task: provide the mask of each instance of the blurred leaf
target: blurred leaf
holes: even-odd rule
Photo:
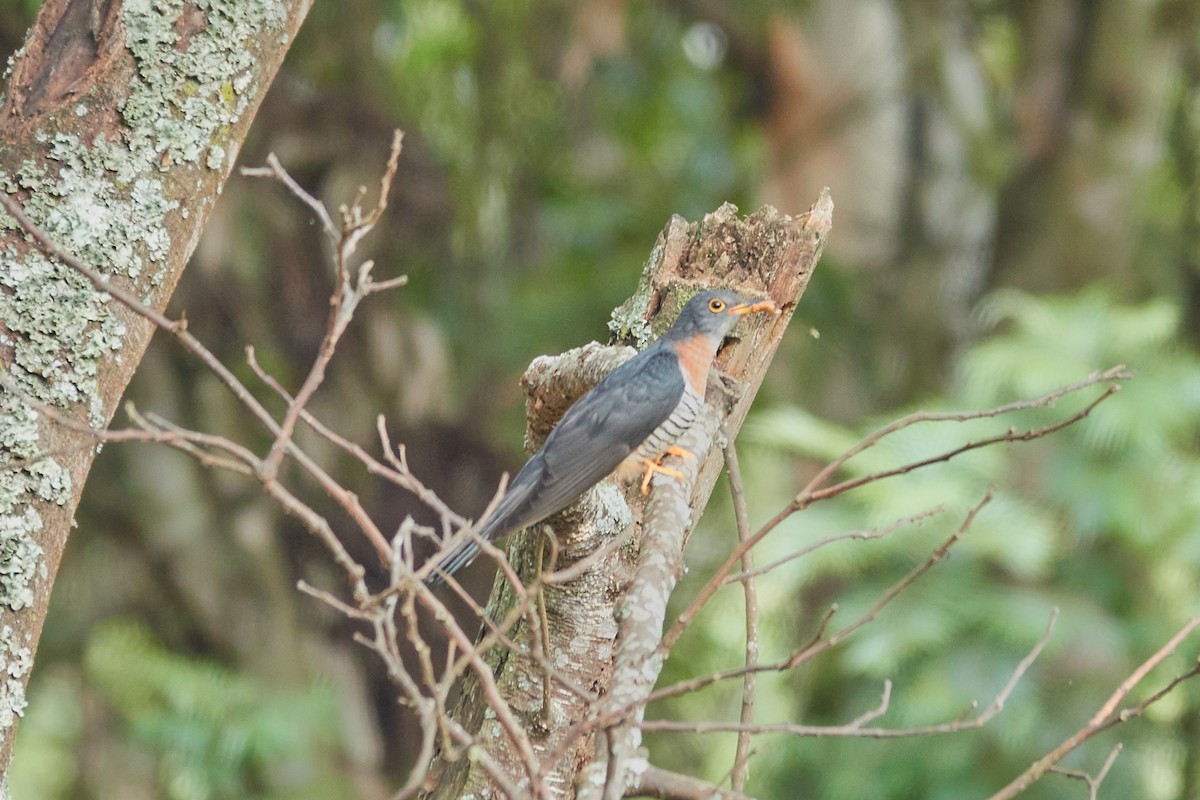
[[[130,731],[135,742],[158,757],[160,781],[166,797],[181,800],[213,800],[248,797],[295,797],[317,776],[321,760],[314,758],[317,748],[327,746],[328,733],[337,722],[331,693],[319,688],[303,690],[270,687],[211,662],[196,661],[164,650],[139,624],[113,620],[91,636],[85,657],[86,676],[102,691]]]
[[[861,714],[885,677],[896,681],[890,712],[880,723],[894,727],[952,721],[974,702],[988,704],[1044,630],[1053,605],[1063,609],[1054,637],[997,720],[975,735],[939,737],[936,758],[928,740],[840,743],[790,739],[761,764],[759,794],[779,797],[796,784],[820,785],[820,798],[859,796],[847,771],[821,769],[840,757],[887,775],[873,797],[953,797],[1002,783],[1085,721],[1120,679],[1200,607],[1200,404],[1200,360],[1178,341],[1179,309],[1164,299],[1123,306],[1100,288],[1071,297],[1037,297],[1009,290],[988,297],[979,311],[996,332],[964,352],[951,393],[919,404],[926,411],[981,409],[1038,396],[1120,362],[1136,376],[1083,421],[1044,440],[992,447],[862,487],[791,517],[755,551],[760,566],[838,530],[879,530],[939,504],[946,510],[920,524],[903,526],[879,540],[836,543],[791,562],[759,580],[765,652],[782,655],[809,638],[826,607],[838,603],[830,631],[854,621],[956,528],[990,485],[995,494],[948,556],[842,646],[792,678],[763,675],[760,717],[816,724],[841,724]],[[780,508],[817,469],[908,408],[851,429],[790,406],[753,413],[739,443],[751,507]],[[882,440],[844,465],[835,481],[891,469],[1003,431],[1038,428],[1070,415],[1104,390],[1095,386],[1052,407],[966,422],[921,422]],[[718,612],[702,614],[675,656],[690,672],[737,664],[742,657],[741,605],[729,590]],[[725,552],[699,535],[688,556],[693,569],[680,594]],[[1137,728],[1146,759],[1160,759],[1179,711],[1157,729]],[[712,704],[677,700],[670,713],[703,720],[721,714]],[[692,744],[720,764],[729,745],[702,738]],[[1104,759],[1089,747],[1079,756],[1093,764]],[[719,495],[710,518],[728,516]],[[1142,775],[1145,797],[1154,779]],[[1133,779],[1128,770],[1113,785]]]

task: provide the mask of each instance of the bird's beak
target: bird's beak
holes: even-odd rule
[[[781,310],[772,300],[766,299],[753,303],[744,303],[732,306],[728,309],[728,313],[732,315],[741,316],[758,312],[770,312],[776,315],[781,314]]]

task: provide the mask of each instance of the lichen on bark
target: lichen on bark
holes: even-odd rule
[[[149,305],[162,309],[187,261],[264,92],[307,11],[310,0],[132,0],[99,5],[80,0],[47,0],[6,78],[0,114],[0,133],[7,145],[0,153],[0,190],[16,198],[29,218],[61,246],[110,280],[136,292]],[[38,252],[6,214],[0,213],[0,364],[5,380],[0,392],[0,623],[11,632],[11,646],[0,647],[0,668],[22,693],[6,687],[0,706],[0,778],[5,774],[12,743],[7,733],[23,710],[24,649],[35,650],[47,599],[72,519],[78,492],[96,449],[90,437],[53,425],[39,409],[49,407],[97,428],[105,426],[148,340],[152,326],[124,310],[82,276]]]

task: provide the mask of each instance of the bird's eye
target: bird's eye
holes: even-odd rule
[[[725,302],[718,298],[713,298],[708,304],[708,309],[714,313],[718,313],[724,310],[726,306]]]

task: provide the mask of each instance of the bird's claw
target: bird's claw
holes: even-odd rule
[[[649,494],[650,484],[652,477],[657,472],[681,480],[685,479],[683,473],[678,470],[664,466],[656,460],[646,459],[643,462],[646,468],[640,487],[642,495],[645,496]],[[685,457],[695,455],[688,451],[672,447],[667,450],[664,454],[680,455]],[[679,451],[671,453],[673,449]]]

